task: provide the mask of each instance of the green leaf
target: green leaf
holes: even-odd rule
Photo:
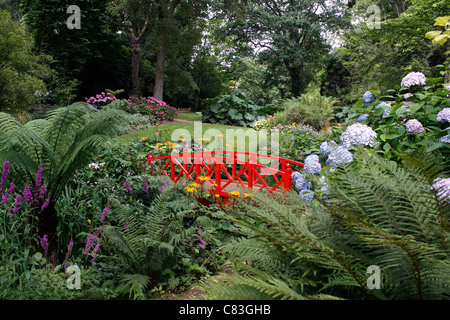
[[[406,130],[404,126],[400,126],[397,131],[398,135],[400,136],[404,134],[405,134]]]
[[[425,35],[425,38],[429,39],[433,39],[442,33],[442,31],[429,31],[431,32],[427,32]]]
[[[424,103],[422,102],[418,103],[416,103],[410,106],[410,111],[414,113],[421,109],[424,105]]]
[[[234,120],[242,120],[243,118],[242,114],[239,113],[238,110],[234,109],[230,109],[228,112],[229,116]]]
[[[435,37],[432,42],[433,44],[442,45],[450,38],[446,35],[440,35],[436,37]]]
[[[438,26],[442,26],[444,27],[450,19],[450,16],[446,16],[442,17],[439,17],[435,19],[435,24],[433,25]]]
[[[360,108],[363,104],[363,100],[361,99],[359,100],[354,104],[354,108],[356,109]]]
[[[436,143],[429,147],[426,151],[426,152],[430,152],[435,150],[445,145],[445,143],[441,142],[437,142],[439,143]]]

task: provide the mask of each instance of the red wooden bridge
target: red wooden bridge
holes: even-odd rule
[[[274,192],[289,191],[293,182],[291,177],[293,170],[292,166],[304,167],[303,163],[270,155],[246,152],[234,151],[212,151],[189,153],[184,149],[182,154],[169,155],[154,157],[152,151],[150,151],[147,160],[149,165],[158,165],[163,175],[169,176],[172,181],[176,183],[183,177],[195,182],[200,185],[204,184],[205,188],[211,193],[226,198],[230,197],[229,192],[236,190],[238,186],[251,190],[255,189],[260,190],[267,189],[270,193]],[[260,163],[270,162],[269,166]]]

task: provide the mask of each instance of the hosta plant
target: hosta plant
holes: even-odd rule
[[[213,123],[218,123],[230,125],[249,126],[254,123],[258,116],[258,110],[261,108],[255,104],[242,93],[238,91],[236,91],[228,95],[223,95],[206,101],[208,105],[207,109],[203,113],[203,118],[207,121]]]

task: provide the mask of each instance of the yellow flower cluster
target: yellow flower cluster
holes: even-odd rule
[[[210,181],[210,178],[206,176],[200,176],[199,179],[201,181]]]
[[[196,192],[197,192],[199,187],[200,187],[200,185],[194,182],[194,183],[189,184],[185,189],[186,191],[191,193]]]
[[[228,195],[235,196],[240,196],[240,192],[238,191],[232,191],[228,193],[230,194]],[[245,192],[243,195],[245,196],[243,197],[253,197],[253,195],[249,193]]]

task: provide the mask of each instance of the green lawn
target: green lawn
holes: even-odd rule
[[[146,138],[163,142],[168,141],[175,143],[181,138],[185,140],[194,139],[194,140],[203,139],[203,141],[216,150],[232,150],[258,152],[256,148],[267,143],[267,135],[263,131],[259,132],[251,128],[247,128],[235,126],[197,122],[188,122],[172,121],[140,131],[125,135],[115,138],[122,143],[129,144],[138,139]],[[217,149],[213,147],[215,142],[219,142],[222,147]]]
[[[179,112],[177,118],[178,119],[190,121],[200,121],[202,120],[202,116],[201,115],[196,113],[197,112]]]

